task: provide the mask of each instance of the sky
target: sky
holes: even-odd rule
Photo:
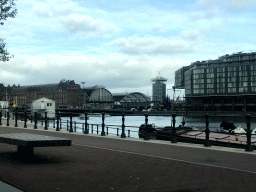
[[[0,62],[0,83],[9,84],[32,85],[58,83],[63,79],[74,81],[82,86],[81,82],[86,82],[85,87],[89,86],[102,85],[113,93],[140,92],[152,97],[152,84],[151,79],[160,76],[167,78],[167,94],[172,95],[172,88],[175,82],[175,71],[196,61],[213,60],[223,55],[243,51],[247,52],[255,51],[256,39],[256,0],[182,0],[176,1],[162,0],[36,0],[16,0],[16,6],[18,13],[15,18],[9,18],[0,28],[0,38],[5,39],[7,51],[15,56],[8,62]]]

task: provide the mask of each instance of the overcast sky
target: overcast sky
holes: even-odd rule
[[[167,88],[171,89],[174,84],[174,72],[181,67],[188,65],[198,60],[216,59],[220,56],[242,51],[255,51],[256,37],[255,29],[256,21],[256,0],[181,0],[177,1],[163,0],[27,0],[17,0],[16,5],[18,12],[16,18],[7,20],[4,25],[0,27],[0,37],[5,39],[8,51],[15,56],[8,62],[0,62],[0,82],[8,84],[33,85],[38,84],[59,83],[62,79],[73,80],[77,83],[86,82],[85,86],[103,85],[113,93],[138,91],[152,96],[152,84],[151,79],[160,75],[167,78]],[[168,95],[173,94],[168,90]]]

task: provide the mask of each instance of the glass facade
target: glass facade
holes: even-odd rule
[[[196,94],[204,94],[204,78],[205,74],[204,73],[204,69],[196,69],[194,70],[193,71],[193,93]]]

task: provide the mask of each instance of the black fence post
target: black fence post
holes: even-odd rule
[[[18,122],[18,116],[17,109],[16,107],[15,114],[15,127],[18,127],[17,120]]]
[[[126,114],[122,113],[122,129],[121,138],[126,138],[125,131],[125,122],[124,124],[125,120],[125,115]]]
[[[97,126],[97,135],[98,133],[98,124]]]
[[[7,125],[5,126],[9,126],[9,121],[10,115],[8,110],[7,115]]]
[[[70,127],[69,132],[73,132],[72,123],[72,113],[70,113]]]
[[[130,137],[130,130],[128,130],[128,137]]]
[[[119,136],[119,128],[117,128],[117,136]]]
[[[27,112],[25,112],[24,115],[24,128],[27,128]]]
[[[76,133],[76,121],[74,121],[74,130]]]
[[[87,112],[85,112],[85,129],[84,134],[88,134],[89,132],[87,122],[88,124],[87,119],[88,121],[87,116]]]
[[[208,118],[209,120],[209,116],[207,113],[205,116],[206,119],[205,124],[206,122],[206,127],[205,131],[206,139],[204,145],[206,147],[210,147],[211,145],[209,138],[209,132],[210,134],[209,126],[209,122]]]
[[[247,134],[246,132],[247,140],[247,145],[245,151],[253,151],[253,148],[251,144],[251,135],[250,124],[251,126],[250,120],[251,116],[250,115],[246,115],[245,117],[247,121]]]
[[[0,111],[0,125],[2,125],[2,111]]]
[[[34,112],[34,129],[37,129],[37,112]]]
[[[93,125],[91,125],[91,132],[93,135]],[[89,130],[89,125],[88,128]]]
[[[105,126],[104,121],[105,117],[105,113],[103,112],[102,112],[102,129],[101,136],[105,136],[104,128]]]
[[[148,129],[148,115],[146,112],[145,117],[145,131],[144,140],[149,140]]]
[[[175,124],[176,120],[175,121],[176,116],[177,115],[173,113],[172,116],[172,123],[173,125],[172,130],[172,134],[171,143],[177,143],[176,130]]]
[[[62,127],[61,116],[59,116],[60,125],[60,129],[62,129]]]
[[[56,131],[60,131],[59,126],[59,118],[60,116],[58,111],[57,113],[57,126]]]
[[[47,117],[47,112],[45,112],[45,125],[44,130],[48,130],[48,126]]]

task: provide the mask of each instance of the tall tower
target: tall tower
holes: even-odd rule
[[[155,77],[157,78],[152,78],[151,81],[155,83],[152,84],[152,97],[153,95],[152,101],[158,103],[163,104],[165,102],[166,96],[166,84],[163,82],[167,81],[167,78],[161,77],[159,72],[159,76]]]

